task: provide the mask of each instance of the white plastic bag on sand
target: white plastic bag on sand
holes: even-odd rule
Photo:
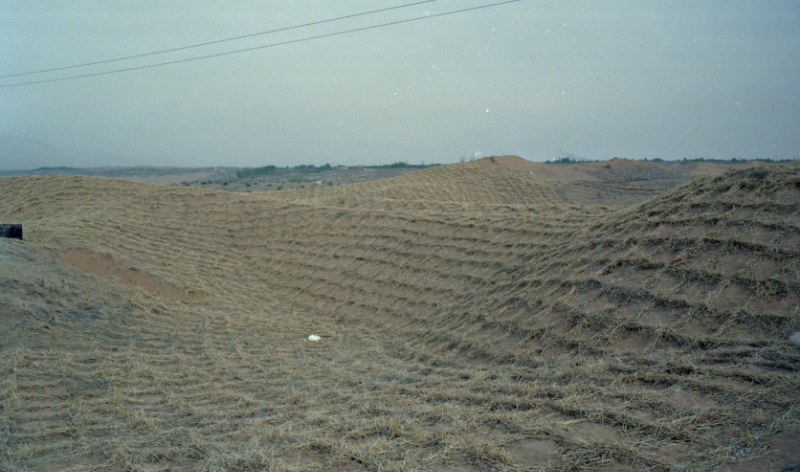
[[[308,338],[308,340],[313,341],[320,341],[321,339],[321,337],[317,335],[310,335]]]

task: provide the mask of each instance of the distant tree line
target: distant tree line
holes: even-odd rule
[[[756,158],[752,159],[738,158],[735,157],[729,160],[721,159],[713,159],[699,158],[691,159],[683,158],[682,162],[686,163],[695,162],[722,163],[741,163],[753,161],[757,161],[769,163],[782,163],[793,162],[798,159],[786,159]]]
[[[601,162],[599,161],[594,161],[582,158],[578,159],[570,157],[563,157],[551,160],[545,162],[551,164],[574,164],[594,162]]]
[[[41,171],[59,171],[76,170],[80,170],[72,167],[59,166],[55,166],[57,167],[41,167],[33,170],[34,172]]]
[[[274,165],[265,166],[256,168],[248,168],[237,170],[236,174],[238,178],[249,178],[276,173],[279,169]]]
[[[433,164],[425,165],[424,163],[418,164],[420,165],[409,164],[406,162],[401,162],[399,161],[394,163],[385,165],[367,166],[363,166],[369,168],[419,168],[434,167],[442,164]]]
[[[799,159],[782,159],[760,158],[751,159],[737,158],[733,158],[729,160],[723,159],[704,158],[689,159],[685,158],[675,161],[682,163],[708,163],[729,164],[742,163],[752,161],[759,161],[767,163],[784,163],[797,161]],[[597,162],[601,162],[600,160],[576,159],[569,157],[564,157],[547,161],[544,163],[551,164],[563,164],[561,165]],[[651,162],[665,162],[665,160],[661,158],[653,158]],[[646,157],[642,160],[649,161]],[[614,159],[618,159],[616,156]]]
[[[238,178],[252,178],[265,175],[290,172],[315,173],[328,171],[334,169],[331,165],[326,163],[322,166],[308,165],[299,165],[292,168],[288,167],[280,168],[274,165],[270,165],[254,168],[247,168],[241,169],[236,172]]]
[[[292,167],[287,166],[282,168],[274,165],[270,165],[253,168],[245,168],[237,170],[236,174],[238,178],[253,178],[265,175],[287,173],[291,172],[308,174],[309,173],[319,173],[333,170],[338,167],[345,167],[343,166],[332,166],[327,163],[321,166],[309,165],[299,165]],[[424,163],[417,165],[409,164],[405,162],[396,162],[391,164],[370,166],[357,166],[360,167],[375,169],[384,168],[422,168],[438,166],[442,164],[435,164],[425,165]]]

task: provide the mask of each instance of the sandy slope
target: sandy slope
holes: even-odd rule
[[[45,470],[194,469],[223,470],[709,470],[763,454],[770,437],[786,445],[797,439],[800,350],[787,339],[800,329],[800,165],[780,165],[700,178],[640,204],[618,208],[587,205],[563,190],[581,181],[625,186],[638,169],[624,162],[585,171],[551,168],[504,157],[407,174],[390,180],[304,190],[242,194],[70,176],[0,178],[0,219],[25,224],[26,241],[0,241],[0,308],[3,320],[0,360],[3,440],[0,466]],[[800,464],[800,455],[784,448],[771,455],[773,469]],[[310,333],[324,336],[321,342],[306,341]]]
[[[509,155],[507,156],[496,156],[484,158],[473,162],[469,165],[482,166],[499,167],[524,172],[557,182],[594,181],[599,179],[583,171],[582,166],[575,165],[563,166],[559,166],[541,163],[530,162],[518,156]]]

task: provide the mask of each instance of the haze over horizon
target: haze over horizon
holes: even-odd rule
[[[568,153],[590,159],[797,158],[800,152],[800,3],[792,0],[667,1],[639,2],[631,0],[518,2],[474,11],[202,60],[73,80],[11,87],[3,85],[113,70],[261,46],[494,3],[487,0],[439,0],[402,9],[167,54],[45,74],[0,78],[0,169],[31,169],[40,167],[163,166],[188,167],[221,166],[370,165],[403,162],[447,163],[490,155],[514,154],[533,161],[544,161]],[[231,0],[224,3],[126,1],[102,4],[85,0],[10,0],[0,3],[0,76],[142,54],[325,20],[413,2],[357,0],[352,2]]]

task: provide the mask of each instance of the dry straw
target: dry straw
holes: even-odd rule
[[[451,466],[465,470],[710,470],[763,450],[767,440],[800,421],[800,351],[788,339],[800,330],[800,165],[782,165],[697,179],[637,205],[612,208],[581,206],[568,198],[569,185],[499,167],[466,164],[429,169],[389,180],[303,190],[242,194],[71,176],[0,178],[0,218],[24,223],[27,241],[0,241],[0,470],[441,470]],[[606,179],[598,169],[595,182],[622,186],[626,180]],[[326,335],[320,342],[306,342],[310,333]]]

